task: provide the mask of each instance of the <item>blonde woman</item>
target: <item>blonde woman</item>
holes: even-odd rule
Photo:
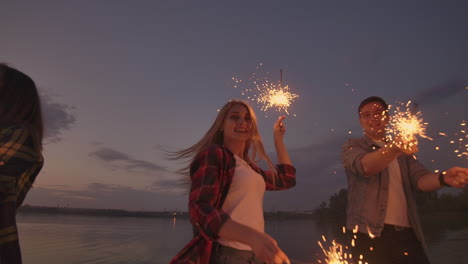
[[[295,169],[292,164],[283,140],[285,129],[283,122],[284,116],[278,118],[273,127],[274,141],[279,165],[274,168],[270,159],[266,153],[258,129],[256,117],[253,110],[245,101],[231,100],[221,108],[212,126],[200,141],[191,147],[172,154],[172,158],[176,159],[191,158],[190,165],[179,171],[190,175],[189,213],[191,222],[194,227],[194,238],[171,260],[171,264],[182,263],[217,264],[260,263],[277,264],[290,263],[288,258],[273,238],[264,232],[263,203],[264,190],[283,190],[295,186]],[[262,160],[268,164],[269,170],[265,171],[257,167],[257,162]]]

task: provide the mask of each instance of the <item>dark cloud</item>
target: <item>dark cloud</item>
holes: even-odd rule
[[[68,130],[76,123],[76,119],[72,112],[73,107],[68,105],[63,104],[55,101],[56,99],[42,92],[41,97],[41,106],[42,108],[45,127],[45,141],[51,143],[56,143],[62,140],[62,135],[63,131]]]
[[[181,191],[188,190],[189,186],[187,182],[184,182],[182,178],[177,178],[179,179],[169,179],[161,180],[154,182],[152,186],[151,185],[151,190],[156,190],[177,191]]]
[[[109,162],[118,167],[129,171],[136,172],[140,171],[153,173],[156,172],[167,172],[166,168],[155,163],[147,161],[135,159],[129,155],[113,149],[106,147],[102,147],[97,150],[93,152],[89,153],[89,155],[97,158],[105,162]]]
[[[466,92],[466,88],[468,85],[468,81],[460,81],[452,80],[435,86],[420,93],[415,95],[413,101],[418,104],[422,104],[426,105],[440,102],[452,96],[454,96],[462,92]]]
[[[103,147],[89,154],[92,156],[95,156],[104,161],[110,162],[113,161],[122,161],[131,160],[130,156],[121,152],[114,150],[110,148]]]

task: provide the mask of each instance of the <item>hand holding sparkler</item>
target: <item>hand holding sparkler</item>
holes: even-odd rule
[[[274,131],[274,136],[275,140],[278,139],[282,139],[286,131],[286,129],[284,125],[283,121],[285,118],[285,116],[280,116],[275,123],[273,127]]]
[[[386,147],[390,147],[389,148],[403,153],[407,155],[412,155],[416,154],[419,150],[418,146],[418,142],[416,138],[411,139],[403,139],[402,135],[398,135],[394,137],[394,139],[386,144]]]
[[[411,155],[417,152],[418,150],[417,146],[418,144],[417,136],[431,140],[425,133],[427,124],[423,122],[422,115],[421,111],[417,112],[409,108],[411,101],[406,104],[406,109],[401,111],[399,106],[395,108],[394,113],[390,118],[389,124],[386,129],[388,139],[390,139],[390,147],[396,147],[406,154]]]
[[[279,164],[288,164],[292,165],[291,159],[290,158],[286,147],[283,140],[286,130],[283,120],[285,119],[285,116],[280,116],[275,123],[273,127],[274,140],[275,148],[277,153],[278,161]]]
[[[264,233],[257,233],[260,234],[256,238],[251,245],[253,251],[258,259],[265,263],[280,264],[290,264],[290,260],[286,255],[279,247],[277,243],[273,238],[268,235]]]
[[[442,173],[442,179],[445,184],[456,188],[464,188],[468,183],[468,168],[457,167],[453,167],[449,169],[444,173]]]

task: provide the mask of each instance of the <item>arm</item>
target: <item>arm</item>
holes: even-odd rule
[[[388,143],[383,147],[376,151],[368,153],[364,155],[361,161],[365,177],[366,176],[371,176],[381,172],[383,170],[388,167],[391,162],[397,158],[402,154],[413,155],[418,152],[417,140],[409,143],[410,144],[401,144],[399,137],[395,141]]]
[[[278,162],[280,164],[287,164],[292,165],[292,163],[285,145],[283,140],[286,129],[282,121],[284,120],[285,116],[282,116],[278,118],[273,127],[274,137],[274,143],[277,154]]]
[[[24,129],[17,127],[9,127],[1,131],[0,138],[0,174],[2,174],[3,179],[0,183],[0,263],[13,263],[11,264],[21,263],[21,256],[16,223],[17,194],[16,191],[17,179],[18,175],[11,174],[10,159],[16,155],[18,151],[22,146],[27,137],[27,133]]]
[[[383,170],[388,167],[388,165],[400,155],[403,153],[399,149],[386,147],[382,147],[376,151],[370,152],[364,155],[361,160],[361,164],[364,176],[370,176],[375,175],[379,173]]]
[[[283,139],[286,129],[282,121],[285,117],[281,115],[275,123],[273,127],[274,137],[274,141],[278,159],[279,164],[275,167],[276,171],[264,171],[253,164],[250,165],[256,172],[262,175],[265,181],[266,185],[266,190],[283,190],[288,189],[296,185],[296,169],[292,165],[289,155],[284,143]]]
[[[468,183],[468,168],[454,167],[449,169],[444,173],[442,173],[442,180],[449,186],[457,188],[464,188]],[[418,181],[418,188],[423,191],[434,191],[439,189],[444,186],[439,182],[439,173],[428,173],[420,178]]]
[[[356,174],[368,177],[378,174],[383,170],[388,167],[388,165],[402,154],[412,155],[418,151],[418,147],[415,143],[406,149],[397,147],[397,144],[390,144],[373,151],[367,150],[362,147],[358,139],[350,139],[342,146],[342,161],[345,166]]]
[[[21,263],[21,256],[20,247],[18,239],[18,233],[16,223],[16,209],[15,202],[1,199],[0,202],[0,263],[6,263],[17,264]],[[3,190],[0,195],[4,195]]]

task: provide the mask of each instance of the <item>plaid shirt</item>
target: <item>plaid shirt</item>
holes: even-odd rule
[[[22,204],[28,191],[31,187],[36,177],[43,165],[43,156],[34,150],[32,138],[25,127],[21,125],[12,125],[12,126],[0,128],[0,263],[16,264],[21,263],[21,258],[16,221],[16,211]]]
[[[226,197],[234,174],[236,162],[233,153],[225,147],[212,145],[197,155],[190,167],[191,184],[191,188],[189,196],[189,209],[190,219],[195,231],[193,239],[171,260],[170,264],[208,264],[211,256],[212,242],[218,238],[217,235],[221,227],[229,217],[221,208]],[[276,166],[277,175],[273,172],[263,170],[251,163],[252,169],[258,173],[264,178],[266,185],[266,190],[284,190],[292,187],[296,185],[295,169],[292,165],[282,164]]]

